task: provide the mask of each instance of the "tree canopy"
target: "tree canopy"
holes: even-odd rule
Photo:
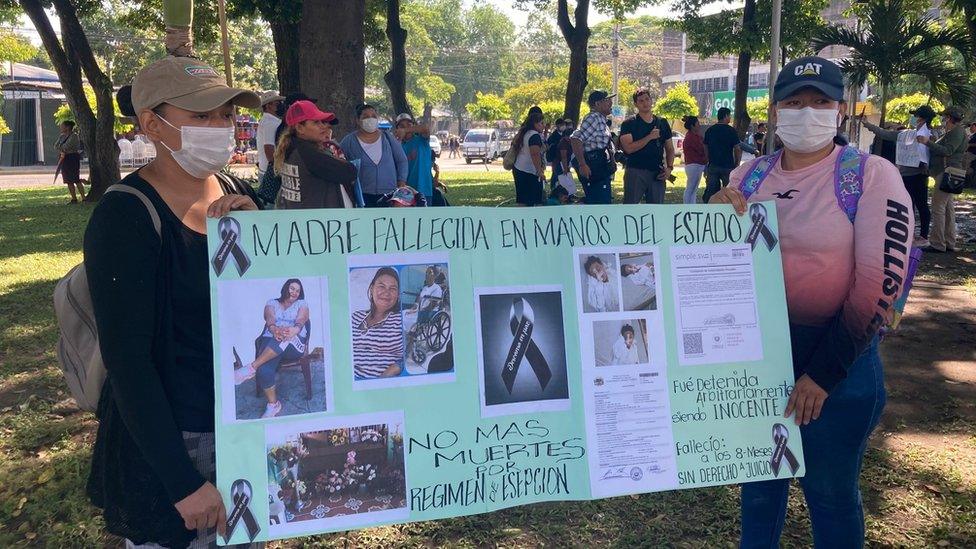
[[[705,15],[702,8],[712,3],[706,0],[677,0],[674,7],[680,18],[667,21],[666,25],[686,33],[688,37],[688,52],[697,53],[702,58],[717,55],[734,55],[747,50],[755,59],[768,60],[770,56],[771,27],[766,24],[757,25],[756,32],[752,32],[741,25],[742,9],[729,7],[713,14]],[[810,51],[810,41],[817,32],[825,26],[825,22],[819,13],[829,5],[829,0],[790,0],[782,3],[782,20],[781,45],[789,57],[798,57]],[[756,0],[755,21],[771,21],[772,13],[772,0]]]
[[[927,80],[931,94],[944,94],[961,104],[976,98],[976,89],[970,80],[972,70],[976,65],[972,53],[974,46],[964,28],[940,25],[937,16],[928,13],[918,14],[908,7],[905,0],[872,0],[859,8],[867,11],[862,18],[863,31],[859,32],[840,26],[830,26],[821,30],[813,41],[814,48],[820,49],[832,45],[847,46],[851,51],[851,57],[840,61],[841,69],[854,84],[864,85],[873,75],[881,86],[882,122],[885,118],[890,87],[899,79],[907,75],[915,75]]]
[[[502,98],[494,94],[477,92],[475,101],[466,105],[466,109],[472,120],[477,121],[492,122],[500,120],[510,119],[512,114],[511,109]]]
[[[909,123],[910,111],[914,110],[923,105],[929,105],[936,112],[941,112],[945,107],[938,99],[922,93],[915,93],[913,94],[896,97],[887,102],[886,106],[887,110],[887,120],[904,124]],[[940,121],[938,117],[933,121],[933,125],[938,125]]]
[[[679,120],[686,116],[699,116],[699,107],[697,102],[690,92],[688,83],[680,83],[668,89],[664,96],[657,101],[654,106],[653,111],[656,115],[669,120]]]

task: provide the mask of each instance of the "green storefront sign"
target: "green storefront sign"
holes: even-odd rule
[[[713,93],[714,99],[710,117],[716,118],[718,110],[723,107],[730,108],[734,117],[735,111],[734,105],[735,95],[735,91],[722,91]],[[768,97],[768,90],[764,89],[749,89],[747,95],[747,101],[751,101]]]

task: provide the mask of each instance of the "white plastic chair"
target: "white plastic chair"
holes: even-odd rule
[[[120,150],[119,158],[120,166],[124,168],[133,166],[133,148],[132,144],[128,139],[120,138],[117,143]]]
[[[145,144],[141,140],[137,140],[132,143],[133,166],[140,167],[147,163],[147,149]]]
[[[151,141],[145,144],[146,149],[146,153],[147,163],[150,162],[156,158],[156,147]]]

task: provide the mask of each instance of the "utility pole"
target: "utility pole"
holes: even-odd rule
[[[848,118],[847,125],[848,137],[851,144],[858,148],[860,139],[860,126],[856,119],[857,111],[856,113],[857,104],[860,94],[860,86],[856,85],[852,81],[851,85],[847,113]],[[860,19],[855,20],[855,34],[860,35],[861,31],[861,26]]]
[[[769,109],[767,115],[767,133],[765,138],[766,154],[772,154],[775,149],[775,121],[772,115],[774,103],[774,92],[775,82],[778,76],[780,61],[780,43],[782,0],[773,0],[772,9],[770,59],[769,88]]]
[[[612,34],[613,39],[611,52],[612,60],[612,94],[614,95],[613,104],[615,107],[619,105],[619,97],[617,97],[619,89],[619,53],[620,31],[620,26],[619,21],[614,22],[613,36]]]
[[[681,39],[681,53],[680,64],[681,82],[686,82],[686,61],[687,39],[687,34],[684,32],[682,32]]]

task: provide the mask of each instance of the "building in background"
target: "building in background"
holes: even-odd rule
[[[700,116],[714,119],[719,108],[726,107],[734,110],[735,79],[737,68],[737,56],[716,56],[700,60],[696,54],[687,52],[687,36],[682,32],[668,29],[664,31],[663,42],[664,51],[671,54],[663,56],[662,80],[665,90],[681,82],[687,82],[700,107]],[[769,83],[769,62],[753,62],[750,67],[748,99],[768,97]],[[851,0],[831,0],[829,5],[820,14],[830,25],[842,25],[853,28],[857,25],[857,18],[844,15],[851,5]],[[848,55],[848,48],[832,45],[817,54],[832,60],[842,59]],[[859,96],[858,113],[864,106],[868,115],[874,111],[866,102],[867,96],[873,91],[866,87]],[[941,0],[932,0],[932,9],[937,16],[940,11]]]
[[[8,63],[7,68],[8,75],[0,81],[0,92],[3,98],[0,114],[7,123],[11,131],[0,139],[0,166],[30,166],[40,164],[56,165],[58,158],[58,153],[53,146],[60,133],[53,115],[66,100],[59,79],[55,71],[18,63]]]

